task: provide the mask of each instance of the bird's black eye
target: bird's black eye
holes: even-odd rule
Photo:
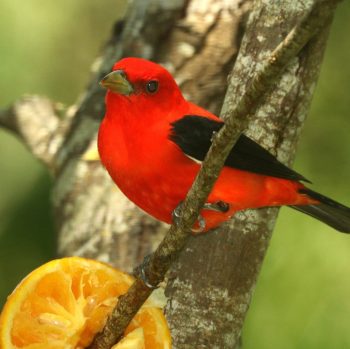
[[[157,80],[151,80],[146,83],[146,91],[151,94],[153,94],[158,91],[159,84]]]

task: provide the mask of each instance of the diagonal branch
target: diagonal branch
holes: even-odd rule
[[[158,285],[164,278],[165,274],[186,243],[190,235],[190,230],[197,218],[200,210],[207,198],[224,163],[227,156],[241,133],[247,127],[250,118],[246,115],[253,115],[284,70],[291,59],[297,55],[300,51],[319,31],[330,23],[338,1],[321,1],[315,3],[311,10],[295,28],[289,33],[285,39],[273,52],[268,60],[262,65],[262,69],[256,74],[247,88],[245,95],[241,98],[237,104],[233,104],[233,96],[228,93],[226,96],[224,113],[225,125],[222,129],[214,138],[210,149],[200,171],[181,208],[181,216],[177,222],[171,226],[167,234],[155,252],[147,260],[145,264],[139,270],[143,268],[148,282],[153,285]],[[127,325],[152,291],[141,279],[137,279],[127,293],[119,299],[117,306],[109,318],[103,332],[97,335],[89,349],[106,349],[111,347],[122,335]]]
[[[191,237],[177,260],[166,275],[167,281],[166,294],[169,299],[165,311],[172,335],[174,348],[186,347],[186,343],[191,343],[193,347],[206,347],[208,342],[219,348],[233,348],[239,344],[243,324],[252,299],[257,281],[268,247],[279,208],[262,208],[253,210],[240,211],[230,220],[211,233]],[[297,56],[292,59],[266,99],[253,116],[245,133],[277,156],[280,161],[290,165],[296,150],[302,127],[305,121],[320,70],[330,26],[325,26],[303,49]],[[314,1],[304,2],[302,7],[295,7],[295,1],[285,0],[269,3],[257,1],[250,16],[235,67],[229,94],[234,104],[244,94],[252,79],[279,44],[291,30],[309,10]],[[190,314],[190,321],[183,321],[183,314]]]
[[[188,1],[180,0],[171,2],[163,0],[133,0],[129,5],[125,18],[115,24],[112,36],[94,65],[92,77],[86,91],[75,107],[76,111],[65,137],[55,157],[56,173],[52,195],[52,200],[58,238],[58,254],[63,255],[77,254],[109,262],[129,271],[142,260],[143,256],[151,250],[164,234],[163,226],[140,211],[118,191],[99,162],[86,161],[82,156],[87,149],[96,145],[96,136],[99,125],[104,113],[104,90],[97,84],[103,75],[107,74],[115,62],[124,56],[141,56],[145,58],[154,58],[168,34],[174,32],[175,24],[185,14]],[[128,241],[138,241],[129,245]],[[97,213],[91,216],[91,212]]]

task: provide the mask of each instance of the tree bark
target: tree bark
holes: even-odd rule
[[[275,207],[256,210],[250,210],[238,213],[232,220],[215,231],[198,237],[192,237],[169,276],[166,296],[170,298],[166,310],[174,341],[174,348],[235,348],[239,346],[242,327],[249,306],[256,282],[270,239],[278,211]],[[294,156],[299,135],[309,107],[315,85],[318,77],[328,33],[328,25],[291,63],[274,90],[256,114],[246,133],[272,152],[284,163],[291,164]],[[253,75],[259,70],[262,62],[282,40],[291,29],[309,9],[313,2],[309,1],[302,4],[286,0],[275,2],[255,2],[232,77],[234,86],[227,94],[227,98],[244,94],[245,89]]]
[[[98,162],[85,161],[83,154],[91,142],[95,142],[95,135],[103,113],[103,92],[97,86],[98,79],[109,71],[113,63],[123,56],[141,56],[154,59],[164,64],[174,75],[188,97],[195,101],[205,101],[203,105],[217,112],[221,106],[225,91],[227,74],[237,54],[240,38],[240,25],[247,8],[248,1],[234,1],[228,6],[224,0],[208,1],[193,0],[186,3],[182,1],[173,2],[171,6],[166,1],[135,1],[130,8],[124,22],[118,24],[116,33],[110,41],[102,59],[103,63],[92,81],[85,98],[78,108],[66,137],[56,157],[56,177],[53,195],[53,201],[59,240],[59,255],[81,255],[109,262],[129,272],[141,262],[144,256],[153,250],[164,234],[164,226],[143,213],[121,194]],[[224,32],[226,40],[219,40]]]

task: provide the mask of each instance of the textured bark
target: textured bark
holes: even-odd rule
[[[44,162],[51,172],[53,168],[54,157],[63,139],[63,135],[66,128],[68,120],[60,122],[59,117],[60,109],[60,105],[54,105],[48,98],[33,96],[27,96],[17,101],[13,106],[5,110],[0,111],[0,126],[15,134],[37,158]]]
[[[104,112],[104,90],[99,87],[98,82],[102,76],[109,72],[114,62],[124,56],[142,56],[160,61],[172,71],[186,95],[193,100],[216,112],[220,109],[226,88],[227,75],[237,53],[241,35],[241,24],[249,6],[250,0],[236,0],[229,3],[224,0],[179,0],[170,2],[163,0],[135,0],[131,4],[124,20],[116,23],[111,37],[108,41],[104,51],[93,66],[92,79],[86,91],[77,104],[65,110],[42,97],[28,96],[17,102],[10,109],[0,111],[0,125],[14,132],[28,147],[34,154],[48,166],[54,177],[54,186],[52,198],[55,219],[58,236],[58,252],[60,256],[81,255],[112,263],[130,272],[159,242],[164,234],[164,226],[142,212],[120,193],[98,161],[89,161],[85,155],[87,151],[95,146],[97,129]]]
[[[269,208],[242,212],[236,215],[234,219],[215,232],[198,237],[192,237],[169,276],[167,295],[170,300],[167,306],[167,316],[171,324],[175,348],[234,348],[239,345],[241,331],[264,256],[268,246],[278,209]],[[322,33],[309,43],[300,54],[291,61],[286,71],[261,108],[256,113],[247,133],[276,155],[282,162],[291,164],[301,128],[306,116],[319,71],[328,32],[327,25]],[[225,101],[225,107],[235,103],[233,96],[243,95],[253,75],[261,69],[261,64],[281,41],[292,27],[310,8],[312,0],[302,4],[287,0],[275,2],[256,2],[252,13],[231,80],[233,86],[226,95],[231,101]]]
[[[184,1],[176,1],[169,4],[164,1],[153,1],[135,1],[130,7],[125,21],[117,23],[112,36],[107,45],[102,57],[98,58],[97,70],[94,74],[91,83],[80,104],[77,108],[71,127],[65,140],[56,157],[57,173],[53,195],[53,203],[59,239],[59,255],[66,255],[77,254],[113,263],[128,271],[149,252],[162,235],[162,225],[142,213],[123,196],[115,187],[99,162],[93,162],[85,161],[82,156],[88,147],[94,146],[99,123],[104,113],[104,92],[98,85],[98,81],[111,70],[112,64],[123,56],[131,55],[151,57],[155,48],[180,16],[183,10]]]
[[[186,93],[197,101],[206,101],[205,105],[217,111],[220,107],[226,88],[226,76],[238,50],[239,34],[239,24],[247,6],[243,6],[244,1],[233,1],[231,5],[222,0],[210,1],[192,1],[187,2],[179,1],[172,2],[160,1],[135,1],[131,6],[124,22],[117,25],[115,34],[108,44],[100,66],[82,102],[79,106],[68,134],[56,157],[57,176],[53,196],[54,207],[59,239],[59,255],[68,255],[77,254],[110,262],[128,271],[132,270],[158,243],[164,234],[164,226],[143,213],[125,198],[117,189],[99,163],[84,161],[81,156],[94,138],[103,112],[103,91],[97,87],[97,80],[110,70],[113,63],[123,56],[141,56],[158,60],[167,66],[174,74]],[[225,40],[218,40],[223,33],[227,34]]]

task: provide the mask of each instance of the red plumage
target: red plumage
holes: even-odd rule
[[[101,83],[109,89],[106,96],[106,113],[99,130],[98,144],[101,160],[114,181],[125,195],[139,207],[154,217],[171,224],[173,211],[185,197],[200,167],[198,162],[186,155],[178,144],[171,140],[172,124],[186,115],[194,115],[221,123],[222,121],[211,113],[187,101],[182,94],[170,73],[159,65],[139,58],[126,58],[116,63],[113,69],[114,75],[109,74]],[[223,201],[229,204],[229,209],[226,213],[203,210],[201,214],[206,222],[206,230],[215,227],[239,210],[269,206],[294,205],[315,205],[320,201],[303,192],[304,186],[299,181],[275,177],[225,166],[222,171],[208,199],[209,203]]]

